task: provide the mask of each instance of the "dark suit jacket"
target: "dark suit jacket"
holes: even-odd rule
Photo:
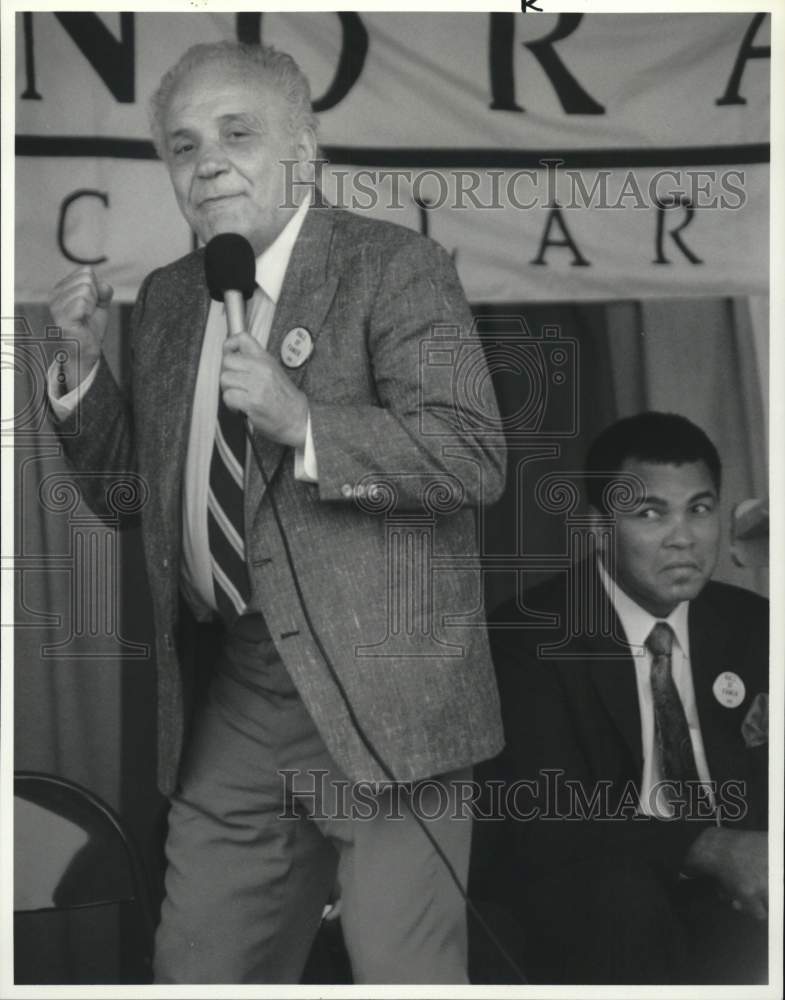
[[[596,599],[584,601],[571,638],[562,640],[570,630],[567,610],[568,579],[565,574],[526,594],[524,612],[512,600],[494,611],[489,623],[502,703],[507,748],[501,757],[482,771],[484,776],[537,782],[537,791],[522,790],[515,803],[520,814],[536,808],[540,818],[507,822],[503,835],[487,823],[475,832],[474,888],[477,895],[501,898],[524,914],[531,905],[530,888],[555,876],[561,877],[566,866],[602,866],[613,864],[643,865],[663,879],[675,881],[690,844],[712,820],[632,818],[642,775],[641,727],[634,664],[617,618],[594,567],[582,564],[582,592]],[[764,830],[767,825],[767,747],[747,749],[740,728],[755,695],[768,689],[768,601],[748,591],[711,581],[689,607],[690,658],[700,725],[710,774],[726,807],[723,822]],[[567,812],[572,802],[564,783],[569,779],[583,789],[585,802],[596,787],[604,788],[612,815],[626,802],[626,819],[561,819],[545,817]],[[711,692],[716,676],[731,670],[743,680],[746,695],[737,707],[725,708]],[[550,793],[541,773],[550,771]],[[556,771],[562,772],[554,795]],[[558,645],[550,657],[545,647]]]
[[[487,368],[452,261],[441,247],[407,229],[330,209],[309,209],[289,263],[267,348],[277,358],[287,330],[306,326],[316,347],[306,364],[287,373],[308,395],[319,474],[318,485],[294,480],[292,451],[255,435],[245,483],[247,551],[253,586],[251,609],[262,611],[279,652],[335,760],[352,779],[383,780],[385,776],[363,745],[306,623],[258,462],[263,464],[311,616],[365,730],[398,779],[409,780],[462,767],[497,753],[502,743],[498,701],[485,630],[444,622],[449,615],[470,617],[481,599],[472,506],[497,498],[503,487],[505,458],[495,405],[485,392]],[[77,471],[138,469],[151,491],[141,519],[156,625],[159,684],[159,783],[165,792],[174,787],[191,702],[192,668],[176,651],[181,539],[181,488],[192,397],[209,303],[200,251],[149,275],[139,293],[132,318],[132,386],[126,400],[104,363],[67,432],[79,421],[80,433],[61,440]],[[468,557],[461,571],[414,573],[404,601],[396,603],[390,580],[406,579],[413,552]],[[80,484],[94,510],[104,501],[88,476]],[[401,537],[411,530],[415,545],[401,548]],[[404,522],[393,526],[388,514],[403,515]],[[371,500],[371,486],[382,485]]]

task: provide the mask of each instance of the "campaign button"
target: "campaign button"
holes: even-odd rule
[[[286,334],[282,343],[280,353],[283,364],[288,368],[300,368],[310,356],[313,350],[313,340],[308,330],[303,327],[295,327]]]
[[[726,671],[719,674],[715,679],[712,690],[715,697],[720,704],[728,708],[734,708],[741,704],[745,696],[745,686],[743,681],[735,672]]]

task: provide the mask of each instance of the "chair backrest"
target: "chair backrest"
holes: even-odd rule
[[[71,781],[51,775],[29,772],[16,772],[14,782],[14,908],[18,931],[31,926],[29,914],[128,904],[136,919],[133,933],[134,947],[142,949],[141,964],[148,964],[153,925],[146,877],[135,846],[116,813],[96,795]]]

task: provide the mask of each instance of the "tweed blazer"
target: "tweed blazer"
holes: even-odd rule
[[[292,253],[274,318],[267,349],[278,359],[286,332],[298,326],[308,329],[315,348],[305,364],[286,372],[308,396],[319,483],[296,481],[293,451],[253,433],[246,475],[246,549],[252,580],[251,610],[262,611],[279,653],[334,759],[351,779],[383,780],[385,775],[364,746],[306,622],[273,507],[277,508],[300,589],[311,618],[361,725],[397,779],[413,780],[471,764],[496,754],[503,744],[498,699],[484,625],[473,507],[496,500],[503,489],[505,454],[486,363],[451,259],[439,245],[403,227],[362,218],[335,208],[310,208]],[[131,320],[132,358],[129,394],[121,392],[104,361],[77,414],[64,423],[63,448],[76,471],[137,469],[150,491],[140,516],[155,621],[158,674],[159,785],[166,794],[174,789],[191,706],[192,665],[177,654],[182,523],[181,494],[192,403],[209,298],[203,275],[203,252],[197,251],[147,276],[140,290]],[[84,476],[81,484],[91,506],[100,514],[102,499]]]

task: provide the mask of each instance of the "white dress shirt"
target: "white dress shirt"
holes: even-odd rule
[[[663,794],[656,794],[657,783],[662,781],[655,741],[654,705],[650,678],[652,655],[644,644],[657,621],[666,621],[675,633],[671,657],[672,675],[684,708],[689,729],[698,776],[703,783],[711,782],[699,723],[690,662],[688,625],[689,601],[681,602],[667,618],[656,618],[637,604],[612,580],[602,564],[598,562],[600,576],[623,628],[634,660],[640,713],[643,760],[639,807],[643,814],[665,818],[672,817],[672,811]]]
[[[227,334],[223,303],[211,301],[205,328],[196,382],[185,466],[182,499],[182,521],[183,527],[181,573],[183,592],[200,619],[217,610],[213,585],[207,525],[207,498],[210,466],[217,419],[217,406],[223,347]],[[266,347],[288,264],[308,208],[308,202],[304,201],[275,240],[256,260],[256,290],[248,308],[248,330],[262,347]],[[74,410],[95,379],[97,363],[80,385],[61,397],[57,396],[57,365],[51,366],[49,372],[49,397],[55,417],[62,420]],[[304,448],[295,450],[295,477],[302,481],[317,482],[318,474],[309,414]],[[253,461],[250,447],[246,460]]]

